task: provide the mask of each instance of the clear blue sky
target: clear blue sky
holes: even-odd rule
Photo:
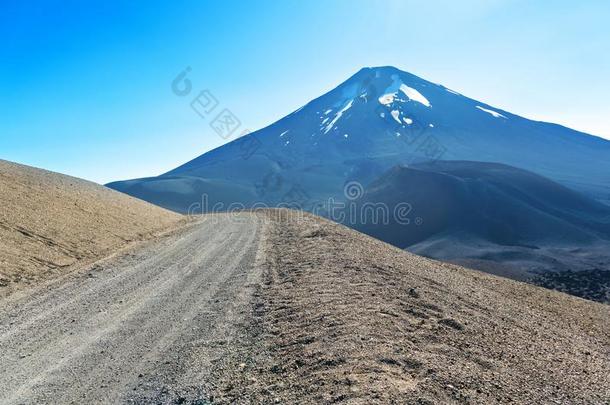
[[[188,65],[194,90],[210,89],[224,107],[231,109],[248,129],[258,130],[339,84],[363,66],[392,65],[495,106],[531,118],[555,122],[610,139],[610,1],[536,1],[526,0],[418,1],[382,0],[273,1],[226,2],[218,1],[166,2],[62,1],[30,2],[2,0],[0,8],[0,157],[101,182],[160,174],[224,142],[189,108],[188,101],[173,94],[169,83]]]

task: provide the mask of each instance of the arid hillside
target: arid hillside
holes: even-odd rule
[[[175,225],[181,220],[181,216],[91,182],[39,169],[0,160],[0,295],[20,285],[62,274],[73,265],[99,258],[132,241],[141,240]]]
[[[261,263],[263,278],[252,304],[248,333],[230,343],[238,348],[232,363],[223,358],[216,371],[221,381],[214,389],[217,402],[260,403],[438,404],[463,403],[486,404],[508,403],[531,404],[605,404],[610,398],[610,307],[561,293],[417,256],[341,226],[310,215],[301,216],[289,211],[269,211],[260,213],[268,219]]]

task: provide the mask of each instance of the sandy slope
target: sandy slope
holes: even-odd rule
[[[177,223],[182,218],[175,214],[93,183],[68,176],[0,160],[0,294],[4,293],[18,285],[48,278],[52,276],[65,273],[70,266],[104,256],[131,241],[144,239]]]

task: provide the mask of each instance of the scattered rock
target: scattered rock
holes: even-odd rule
[[[448,326],[452,328],[460,331],[464,329],[464,327],[462,324],[455,320],[450,318],[445,318],[438,321],[440,323]]]

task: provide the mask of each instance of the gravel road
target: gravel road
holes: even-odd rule
[[[92,403],[143,402],[178,403],[207,397],[209,371],[222,360],[238,335],[239,326],[247,314],[252,292],[260,279],[260,270],[256,265],[264,220],[256,214],[211,215],[168,235],[101,262],[73,276],[16,294],[0,302],[0,403]]]

